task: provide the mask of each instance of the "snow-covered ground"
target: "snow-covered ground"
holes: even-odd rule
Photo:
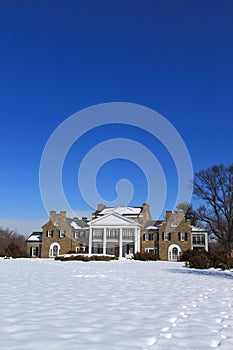
[[[210,349],[233,350],[233,272],[191,270],[184,267],[182,263],[123,261],[99,262],[64,262],[49,260],[12,259],[8,260],[0,259],[1,284],[0,325],[0,349],[25,350],[54,350],[82,350],[141,349],[172,350],[191,349],[206,350]]]

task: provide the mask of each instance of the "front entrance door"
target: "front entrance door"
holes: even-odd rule
[[[119,246],[115,246],[115,256],[118,257],[119,257]]]

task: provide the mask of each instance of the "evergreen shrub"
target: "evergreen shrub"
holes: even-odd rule
[[[141,253],[137,252],[139,253],[135,253],[133,258],[135,259],[133,260],[148,261],[155,261],[160,260],[159,255],[160,254],[148,253]]]

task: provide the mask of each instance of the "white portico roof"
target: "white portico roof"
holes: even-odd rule
[[[139,223],[134,220],[127,218],[115,212],[111,211],[106,214],[107,215],[101,216],[89,222],[88,225],[93,226],[132,226],[141,226]]]
[[[113,212],[122,215],[139,215],[142,210],[142,208],[140,207],[134,207],[124,206],[120,206],[115,208],[111,207],[104,208],[99,214],[100,215],[104,215],[110,212]]]

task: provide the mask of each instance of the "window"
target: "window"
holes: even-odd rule
[[[155,249],[153,248],[145,248],[145,252],[148,253],[154,254],[155,253]]]
[[[38,248],[36,247],[32,247],[31,250],[31,256],[34,257],[38,255]]]
[[[178,235],[179,241],[187,241],[187,232],[179,232]]]
[[[103,239],[103,234],[104,230],[102,229],[94,229],[93,232],[93,239]]]
[[[163,232],[162,236],[164,241],[170,241],[171,239],[171,232]]]
[[[59,250],[57,245],[55,245],[52,250],[52,256],[57,256],[58,254],[58,252]]]
[[[203,234],[193,234],[192,237],[192,241],[193,245],[204,246],[205,246],[205,235]]]
[[[47,230],[47,237],[53,237],[53,230]]]
[[[123,240],[124,239],[133,239],[134,237],[135,229],[129,228],[123,228],[122,233]]]
[[[59,243],[54,243],[56,242],[52,243],[50,246],[49,255],[51,257],[55,257],[59,255],[60,251],[60,247]]]
[[[148,233],[143,235],[143,240],[146,241],[153,241],[157,240],[157,232],[156,234],[152,233]]]
[[[66,231],[64,230],[60,230],[59,234],[60,236],[61,237],[65,237]]]
[[[82,244],[78,245],[80,246],[76,246],[76,251],[77,253],[84,252],[85,252],[86,249],[84,245]]]
[[[175,246],[172,250],[172,260],[176,260],[174,261],[178,260],[178,250]]]
[[[168,260],[171,261],[178,261],[181,254],[181,250],[180,246],[173,244],[170,247],[169,245],[168,254]]]
[[[79,231],[75,231],[73,235],[73,237],[77,239],[80,238],[88,238],[88,236],[86,232],[87,231],[81,230],[77,230]]]
[[[118,239],[119,237],[120,229],[112,228],[111,229],[107,229],[106,232],[106,238],[109,239]]]

